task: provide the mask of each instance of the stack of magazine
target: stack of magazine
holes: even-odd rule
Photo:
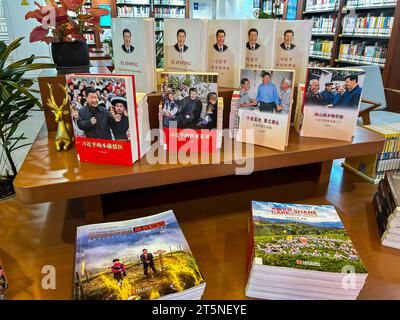
[[[399,201],[400,179],[400,175],[392,173],[386,173],[385,177],[379,183],[378,191],[374,196],[373,200],[375,207],[378,226],[382,244],[389,247],[400,249],[400,213],[399,215],[400,208]]]
[[[202,298],[206,284],[183,233],[172,210],[155,215],[126,221],[96,224],[78,227],[77,232],[74,291],[74,299],[81,300],[174,300],[178,299],[187,300],[197,300]]]
[[[264,299],[330,299],[351,300],[356,299],[367,278],[367,271],[363,263],[360,259],[334,207],[327,205],[302,205],[252,201],[252,219],[249,219],[249,251],[247,272],[248,276],[246,291],[246,296]]]

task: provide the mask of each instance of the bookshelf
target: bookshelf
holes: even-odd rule
[[[271,0],[262,0],[260,3],[260,11],[267,13],[271,15],[274,13],[278,19],[285,19],[286,17],[287,5],[287,1],[283,2],[281,2],[278,0],[276,0],[275,8],[273,8],[274,4],[275,3]]]
[[[298,0],[297,19],[313,19],[312,41],[310,45],[310,66],[330,66],[334,67],[356,65],[375,64],[384,69],[390,49],[390,41],[395,23],[399,18],[396,8],[396,0]]]

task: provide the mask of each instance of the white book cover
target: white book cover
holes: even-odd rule
[[[292,70],[249,69],[242,69],[240,85],[241,85],[238,115],[239,119],[239,126],[236,136],[236,140],[240,142],[253,143],[257,145],[265,146],[283,151],[288,143],[289,132],[290,128],[290,120],[293,98],[295,72]]]
[[[310,44],[312,32],[312,20],[292,21],[284,21],[280,20],[277,25],[277,30],[275,46],[275,60],[274,69],[286,69],[295,70],[296,73],[295,84],[304,83],[306,77],[308,64]]]
[[[154,28],[154,19],[150,18],[112,18],[112,32],[113,50],[115,69],[115,73],[120,74],[131,74],[135,75],[136,82],[138,91],[148,93],[156,91],[157,82],[156,81],[156,65]]]
[[[208,40],[207,21],[198,19],[164,19],[164,71],[205,72],[207,71],[207,47],[206,45]]]
[[[222,87],[227,87],[232,88],[236,87],[240,80],[240,70],[245,66],[245,51],[244,28],[244,22],[241,20],[208,20],[208,72],[218,72],[218,85]]]
[[[309,71],[306,84],[306,90],[303,109],[304,116],[301,131],[301,135],[306,136],[333,139],[347,141],[351,141],[352,139],[358,117],[358,112],[362,94],[362,89],[366,72],[360,69],[320,68],[309,68]]]
[[[245,68],[252,68],[256,69],[269,68],[273,68],[275,50],[270,50],[275,46],[276,28],[277,23],[275,19],[253,19],[245,21],[245,35],[247,36],[246,49],[246,57]]]

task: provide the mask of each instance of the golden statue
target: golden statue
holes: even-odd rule
[[[64,120],[64,115],[70,116],[69,105],[69,98],[67,86],[59,85],[61,87],[65,94],[63,101],[61,106],[58,106],[54,98],[53,89],[52,85],[48,83],[49,90],[50,94],[50,98],[47,99],[47,105],[51,110],[55,116],[55,121],[58,122],[58,127],[56,136],[55,141],[57,151],[61,151],[62,149],[65,151],[71,147],[74,137],[71,123]]]

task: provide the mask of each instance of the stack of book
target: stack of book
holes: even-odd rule
[[[249,221],[249,234],[248,279],[245,296],[264,299],[336,299],[351,300],[356,299],[367,278],[367,271],[352,243],[334,207],[327,205],[302,205],[252,201],[252,217]]]
[[[382,152],[377,154],[357,157],[347,158],[344,163],[344,167],[349,169],[359,175],[365,178],[370,182],[377,183],[384,178],[386,172],[398,172],[400,169],[400,123],[391,123],[393,124],[379,125],[366,125],[363,127],[382,135],[385,139],[384,146]]]
[[[180,300],[193,300],[200,299],[204,292],[206,284],[179,224],[176,219],[172,210],[158,214],[126,221],[97,224],[78,227],[77,234],[74,287],[74,299],[81,300]]]
[[[384,178],[379,183],[378,191],[374,196],[373,200],[378,226],[380,236],[382,245],[395,248],[400,249],[400,196],[400,176],[393,173],[387,173]]]

